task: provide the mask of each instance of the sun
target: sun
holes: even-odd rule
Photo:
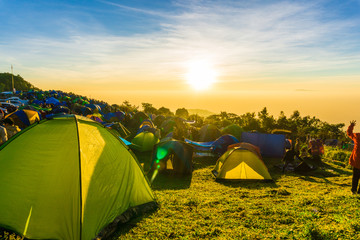
[[[217,74],[217,73],[213,67],[209,62],[205,61],[191,61],[190,63],[189,61],[187,68],[187,72],[185,76],[185,78],[188,84],[194,89],[199,91],[208,89],[209,88],[216,82]]]

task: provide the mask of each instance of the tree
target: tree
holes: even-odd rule
[[[172,116],[174,115],[170,110],[169,108],[161,107],[157,110],[157,114],[167,116]]]
[[[113,111],[117,112],[120,111],[121,111],[121,107],[117,104],[112,104],[111,106]]]
[[[125,100],[119,108],[122,111],[127,113],[132,112],[137,112],[138,110],[138,106],[132,105],[131,105],[129,101]]]
[[[191,114],[193,115],[189,115],[188,120],[193,121],[195,121],[195,125],[198,127],[202,126],[204,121],[204,118],[200,116],[197,114]]]
[[[289,122],[283,111],[281,111],[279,116],[276,122],[277,128],[281,129],[285,129],[287,130],[289,123]]]
[[[176,110],[175,115],[181,118],[188,119],[189,115],[188,110],[184,108],[180,108]]]
[[[144,112],[148,114],[155,114],[157,113],[157,109],[156,108],[151,105],[153,104],[147,103],[142,103],[142,107]]]
[[[321,124],[321,128],[319,130],[319,137],[323,139],[337,139],[343,136],[343,132],[341,129],[346,125],[342,123],[340,124],[330,124],[326,122],[324,122]]]
[[[245,131],[250,131],[254,130],[259,131],[260,129],[260,123],[258,119],[256,119],[254,111],[253,113],[247,113],[240,116],[240,126],[242,126]]]
[[[4,83],[0,83],[0,92],[4,92],[6,88],[6,87]]]
[[[260,125],[263,131],[269,133],[274,129],[275,129],[275,124],[276,122],[273,116],[272,115],[270,116],[268,112],[266,107],[264,107],[262,111],[258,112],[258,116],[260,121]]]

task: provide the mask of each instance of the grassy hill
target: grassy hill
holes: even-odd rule
[[[189,115],[196,114],[202,117],[207,117],[211,115],[212,115],[216,114],[212,112],[207,110],[199,109],[187,109],[189,114]]]
[[[291,172],[282,173],[277,165],[281,164],[281,159],[264,159],[274,180],[274,183],[252,182],[230,183],[219,183],[214,180],[211,171],[215,164],[215,158],[194,158],[194,165],[195,169],[192,176],[184,177],[161,173],[154,181],[153,188],[161,206],[159,210],[147,216],[135,219],[126,225],[114,235],[112,239],[256,239],[360,239],[360,211],[359,206],[360,198],[351,194],[351,170],[342,163],[328,159],[325,160],[325,168],[314,171],[306,175],[301,175]]]
[[[10,73],[0,73],[0,92],[7,91],[12,91],[12,74]],[[35,87],[30,83],[26,81],[19,75],[13,76],[14,80],[14,86],[16,90],[20,90],[25,91],[32,89],[38,89]]]

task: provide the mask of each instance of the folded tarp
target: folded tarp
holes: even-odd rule
[[[131,145],[131,142],[130,142],[125,139],[121,137],[120,138],[123,142],[124,144],[128,146]]]
[[[198,142],[192,141],[188,139],[185,139],[185,142],[190,144],[194,147],[196,151],[210,151],[221,155],[222,154],[227,151],[227,147],[231,145],[239,142],[240,141],[233,136],[228,134],[221,136],[214,141],[208,142]]]
[[[185,139],[185,142],[190,144],[196,147],[209,148],[210,148],[215,141],[207,142],[198,142],[187,139]]]

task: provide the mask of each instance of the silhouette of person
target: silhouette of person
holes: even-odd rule
[[[352,186],[351,190],[353,194],[360,193],[360,187],[358,190],[358,185],[360,178],[360,150],[359,146],[360,138],[360,133],[353,133],[354,126],[356,125],[356,121],[354,120],[350,121],[350,125],[347,130],[347,134],[354,142],[354,147],[349,159],[349,163],[353,168]]]

